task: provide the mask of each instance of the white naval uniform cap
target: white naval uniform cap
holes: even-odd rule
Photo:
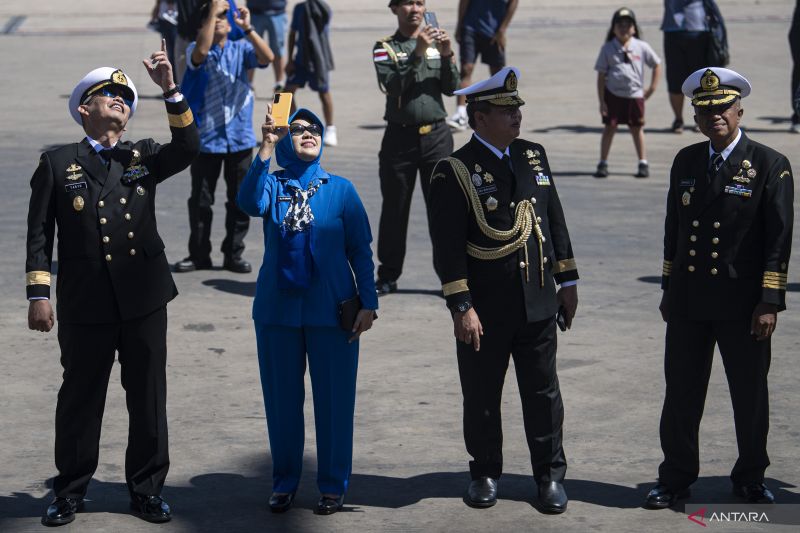
[[[684,82],[681,90],[686,97],[691,99],[692,105],[697,106],[724,105],[730,103],[738,97],[743,98],[749,95],[751,91],[751,84],[747,79],[733,70],[720,67],[704,67],[692,73]]]
[[[521,106],[525,103],[518,95],[517,87],[519,75],[519,70],[514,67],[505,67],[488,79],[473,84],[468,87],[455,91],[454,94],[466,96],[467,103],[471,103],[484,101],[494,105],[503,106]]]
[[[82,125],[81,115],[78,111],[78,107],[84,102],[86,98],[104,87],[111,85],[122,87],[127,93],[126,98],[133,102],[130,106],[130,117],[132,117],[136,109],[138,101],[138,94],[132,80],[120,69],[112,67],[100,67],[89,72],[74,88],[69,99],[69,112],[73,119],[80,125]]]

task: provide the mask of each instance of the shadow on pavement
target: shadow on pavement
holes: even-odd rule
[[[659,284],[661,283],[661,276],[644,276],[637,278],[638,281],[646,283]],[[790,292],[800,292],[800,283],[788,283],[786,291]]]
[[[254,297],[256,289],[256,282],[252,281],[247,282],[225,279],[212,279],[208,280],[204,280],[202,285],[209,286],[219,291],[245,296]]]

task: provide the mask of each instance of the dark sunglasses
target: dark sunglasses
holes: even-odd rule
[[[727,111],[733,104],[733,102],[726,104],[722,105],[700,106],[695,106],[695,113],[699,116],[706,116],[721,115]]]
[[[300,136],[307,132],[313,136],[320,137],[322,134],[322,129],[320,125],[314,123],[306,126],[299,124],[290,124],[289,129],[290,133],[294,136]]]
[[[85,99],[84,104],[88,103],[92,96],[101,95],[109,98],[113,98],[120,97],[123,101],[129,108],[133,106],[133,101],[128,98],[124,90],[121,88],[113,86],[107,86],[98,90]]]

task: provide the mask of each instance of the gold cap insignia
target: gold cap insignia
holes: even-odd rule
[[[517,78],[513,70],[509,72],[509,73],[505,81],[505,86],[506,90],[511,91],[516,91],[518,82]]]
[[[127,79],[124,73],[121,70],[117,70],[112,73],[111,78],[112,82],[116,84],[127,86],[128,84]]]
[[[84,207],[85,203],[83,197],[79,196],[76,196],[73,200],[73,208],[78,212],[82,211]]]
[[[706,91],[711,91],[719,89],[719,83],[720,81],[718,77],[711,69],[707,69],[701,78],[700,82],[702,89]]]

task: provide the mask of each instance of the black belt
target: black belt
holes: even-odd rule
[[[405,129],[417,129],[417,133],[420,135],[426,135],[430,133],[437,125],[444,122],[444,118],[427,123],[409,125],[392,122],[388,122],[392,126],[399,127]]]

